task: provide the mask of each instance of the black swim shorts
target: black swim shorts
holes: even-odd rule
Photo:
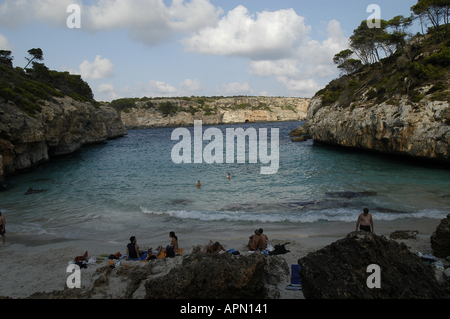
[[[370,226],[368,226],[360,225],[360,231],[366,231],[370,232],[371,230]]]

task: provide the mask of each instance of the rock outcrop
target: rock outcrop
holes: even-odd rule
[[[193,125],[195,120],[202,120],[204,125],[259,122],[296,121],[305,120],[309,99],[301,98],[250,97],[231,97],[229,98],[223,98],[212,101],[207,104],[201,105],[193,101],[189,101],[174,99],[163,99],[152,101],[152,107],[148,107],[144,102],[140,102],[136,103],[136,107],[121,112],[121,119],[125,126],[129,129],[158,127],[171,126],[186,126]],[[157,110],[159,103],[169,102],[181,110],[175,114],[170,116],[165,116]]]
[[[112,270],[109,266],[99,267],[91,278],[84,277],[83,282],[91,282],[90,286],[77,289],[66,289],[59,291],[33,293],[28,299],[169,299],[250,299],[279,298],[278,286],[280,282],[284,283],[290,272],[289,268],[285,260],[276,256],[265,256],[257,254],[234,256],[228,253],[220,254],[210,254],[194,253],[187,256],[154,260],[144,264],[136,265],[122,265]]]
[[[372,104],[364,99],[347,107],[340,106],[338,102],[328,106],[323,106],[321,97],[317,96],[312,99],[307,112],[307,119],[304,126],[315,141],[322,143],[352,147],[381,152],[408,155],[414,157],[435,160],[446,163],[450,162],[450,107],[448,101],[436,101],[426,98],[417,103],[409,101],[406,96],[399,99],[393,103],[384,102],[380,104]]]
[[[351,232],[346,238],[339,240],[324,248],[308,255],[298,260],[299,265],[301,266],[300,275],[302,279],[302,290],[306,299],[399,299],[422,299],[445,298],[449,297],[444,288],[436,279],[435,274],[418,256],[410,252],[406,246],[383,236],[379,236],[366,232]],[[367,282],[373,279],[368,277],[375,273],[367,268],[373,264],[379,266],[380,288],[375,287],[369,288]]]
[[[416,230],[398,230],[390,234],[389,238],[392,239],[415,239],[417,235],[419,232]]]
[[[31,169],[49,160],[53,156],[69,154],[79,149],[84,145],[102,142],[109,139],[125,136],[127,132],[117,112],[111,108],[102,106],[98,108],[87,102],[80,102],[68,97],[55,97],[42,105],[42,111],[31,117],[25,113],[10,101],[6,101],[0,97],[0,156],[3,173],[0,178],[14,173]]]
[[[450,213],[446,218],[442,219],[435,231],[430,238],[431,245],[433,252],[436,257],[443,258],[450,256]]]
[[[264,256],[260,254],[254,254],[244,257],[238,258],[226,253],[221,255],[203,254],[192,255],[183,261],[183,265],[173,268],[167,275],[145,282],[146,298],[154,299],[261,299],[270,297],[270,292],[267,287],[269,280],[276,281],[289,275],[289,268],[283,260]]]

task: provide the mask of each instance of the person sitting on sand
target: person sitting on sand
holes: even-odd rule
[[[141,254],[144,252],[139,250],[139,246],[137,244],[137,240],[135,236],[131,236],[133,237],[130,237],[130,242],[127,246],[127,260],[132,259],[139,258],[140,254]]]
[[[204,253],[217,253],[221,251],[225,251],[225,249],[219,242],[215,242],[214,245],[211,241],[211,244],[205,246]]]
[[[169,234],[169,237],[172,238],[170,245],[167,247],[173,247],[174,253],[177,253],[178,251],[178,238],[172,230]],[[162,250],[166,252],[166,249],[164,249]]]
[[[249,247],[250,251],[256,251],[260,246],[260,233],[258,229],[256,231],[255,229],[255,234],[249,237],[249,241],[247,246]]]
[[[263,233],[263,229],[261,229],[263,228],[259,229],[260,237],[259,248],[263,250],[265,250],[267,246],[268,237],[264,234]]]
[[[149,248],[147,256],[144,260],[148,261],[153,259],[157,259],[162,250],[163,250],[162,246],[158,246],[156,250],[153,250],[153,248]]]
[[[169,237],[172,239],[171,242],[170,246],[173,246],[175,254],[177,251],[178,253],[178,237],[174,234],[176,233],[172,231],[169,233]]]
[[[358,231],[358,225],[361,231],[367,231],[373,233],[374,229],[373,223],[372,216],[369,212],[369,210],[368,208],[364,208],[363,213],[359,215],[356,225],[356,231]]]

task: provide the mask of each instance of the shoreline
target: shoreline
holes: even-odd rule
[[[83,239],[72,239],[56,238],[44,235],[38,236],[6,234],[6,247],[0,247],[0,267],[3,274],[0,284],[0,297],[25,298],[37,292],[50,292],[65,289],[68,276],[67,267],[69,262],[88,251],[89,257],[95,256],[99,261],[103,256],[120,252],[123,256],[126,252],[126,242],[108,241],[95,241]],[[321,227],[319,232],[311,236],[305,236],[296,232],[297,227],[278,230],[267,225],[264,230],[269,239],[271,245],[290,243],[285,247],[291,252],[275,257],[284,259],[289,267],[307,254],[320,249],[344,237],[354,230],[356,223],[341,223],[340,228],[333,224],[328,227]],[[199,244],[202,248],[209,240],[218,241],[227,249],[233,248],[240,251],[242,256],[248,254],[246,247],[251,230],[248,234],[243,232],[216,234],[178,234],[180,248],[184,249],[181,257],[174,257],[175,261],[170,261],[170,265],[182,262],[182,257],[190,254]],[[406,244],[412,253],[417,250],[425,254],[432,253],[430,241],[430,236],[439,224],[440,220],[424,223],[417,223],[419,232],[415,239],[397,240]],[[107,265],[107,259],[89,266],[81,271],[81,279],[82,287],[90,288],[94,284],[92,277],[96,270]],[[138,238],[138,244],[143,250],[160,245],[164,247],[169,243],[169,237],[161,236],[151,238]],[[301,290],[286,290],[285,288],[289,283],[290,278],[286,278],[286,282],[280,282],[277,287],[280,294],[280,299],[304,299]],[[387,236],[396,230],[410,230],[405,227],[415,223],[410,223],[404,227],[398,227],[397,223],[390,225],[375,221],[375,234]],[[144,263],[122,260],[121,265],[142,266]]]

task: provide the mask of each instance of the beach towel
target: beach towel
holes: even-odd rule
[[[136,261],[143,261],[147,256],[147,252],[145,252],[141,254],[139,258],[130,258],[127,260]],[[126,257],[128,255],[124,254],[122,258]]]
[[[290,284],[286,286],[286,289],[289,290],[300,290],[302,289],[301,282],[300,274],[299,273],[300,269],[300,265],[296,264],[292,264],[291,267],[291,279]]]

